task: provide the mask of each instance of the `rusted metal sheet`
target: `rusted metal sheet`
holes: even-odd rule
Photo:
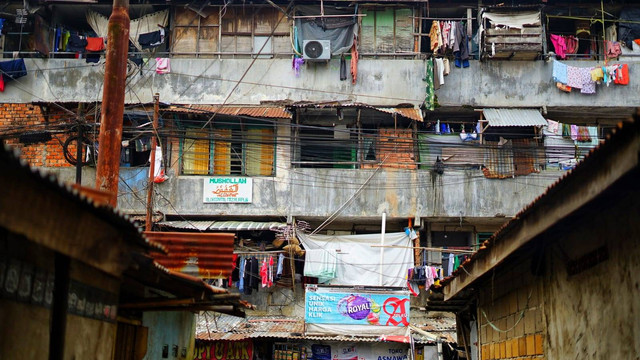
[[[150,240],[162,244],[167,250],[168,254],[157,254],[153,257],[159,264],[173,271],[177,271],[202,278],[225,278],[229,277],[233,269],[232,256],[233,252],[234,234],[218,233],[151,232],[145,232],[146,237]]]
[[[423,122],[423,119],[421,110],[417,108],[373,108],[379,111],[392,114],[397,114],[406,118],[417,121]]]
[[[284,108],[286,107],[274,106],[240,106],[218,105],[191,105],[187,106],[173,106],[163,110],[164,112],[181,113],[210,114],[214,113],[223,115],[242,116],[246,116],[260,118],[274,118],[291,119],[293,115]]]

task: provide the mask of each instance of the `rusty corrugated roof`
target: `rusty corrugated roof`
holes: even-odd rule
[[[268,118],[291,119],[292,115],[285,107],[279,106],[256,106],[246,105],[242,106],[236,105],[186,105],[182,106],[173,106],[161,110],[165,112],[182,113],[209,114],[215,113],[217,114],[235,116],[245,116],[259,118]]]
[[[206,221],[186,220],[182,220],[178,221],[163,221],[158,223],[158,225],[178,229],[190,229],[202,231],[208,230],[213,231],[257,231],[270,230],[275,231],[282,228],[286,228],[287,224],[282,222],[267,222],[245,221],[216,221],[210,220]]]
[[[233,341],[254,338],[276,338],[299,339],[318,341],[339,341],[362,342],[380,342],[379,336],[357,336],[335,335],[304,335],[304,319],[291,317],[277,316],[264,317],[254,316],[249,316],[245,319],[211,312],[203,312],[197,316],[196,339],[200,340],[217,341],[224,340]],[[450,342],[456,339],[448,333],[451,324],[442,325],[447,327],[447,332],[441,330],[440,335]],[[453,331],[455,334],[455,318],[453,324]],[[422,344],[429,341],[417,341]]]
[[[291,336],[301,336],[304,331],[304,319],[282,317],[248,317],[245,319],[233,317],[227,315],[208,312],[199,314],[197,322],[196,338],[200,340],[240,340],[252,338],[291,338]]]
[[[376,110],[387,113],[393,114],[397,114],[406,118],[417,121],[423,122],[423,118],[421,109],[417,108],[373,108]]]
[[[294,108],[316,108],[320,109],[329,108],[362,108],[369,109],[390,114],[396,114],[409,119],[421,122],[423,122],[422,110],[415,107],[377,107],[372,105],[361,103],[352,103],[330,102],[325,102],[323,103],[301,103],[290,105]]]
[[[171,270],[207,279],[229,277],[233,269],[232,257],[233,253],[234,234],[226,233],[208,233],[168,232],[145,232],[146,237],[153,241],[162,244],[167,250],[168,254],[155,254],[154,259],[161,265]]]

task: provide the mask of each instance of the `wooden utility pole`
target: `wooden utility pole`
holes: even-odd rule
[[[110,203],[113,207],[117,207],[117,201],[121,144],[125,93],[130,20],[129,15],[129,0],[114,0],[111,14],[108,24],[105,73],[104,80],[102,106],[100,125],[98,159],[96,174],[96,188],[113,194]]]
[[[145,231],[152,231],[152,225],[153,201],[152,203],[155,169],[155,165],[157,141],[159,110],[159,95],[157,92],[154,96],[154,110],[152,128],[153,126],[153,132],[151,142],[150,169],[149,167],[149,180],[147,190],[147,201],[146,212]]]

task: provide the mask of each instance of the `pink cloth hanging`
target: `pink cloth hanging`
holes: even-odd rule
[[[559,58],[564,59],[566,58],[567,45],[564,37],[559,35],[551,34],[550,37],[552,43],[554,47],[556,54]]]

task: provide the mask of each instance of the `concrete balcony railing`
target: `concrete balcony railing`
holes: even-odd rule
[[[291,59],[257,59],[252,66],[252,59],[197,59],[173,58],[171,62],[171,74],[156,74],[154,59],[132,74],[126,94],[126,103],[150,103],[154,92],[159,92],[161,102],[177,104],[222,104],[246,70],[246,75],[239,86],[227,100],[227,104],[259,104],[266,101],[335,101],[358,102],[374,105],[388,106],[407,103],[420,107],[425,97],[424,60],[378,58],[374,59],[361,59],[358,64],[358,81],[354,86],[349,80],[340,82],[339,59],[303,65],[298,76],[291,67]],[[445,77],[445,83],[436,93],[440,105],[444,107],[574,107],[640,107],[640,82],[632,80],[628,86],[599,86],[596,95],[586,95],[575,92],[568,94],[559,91],[552,80],[552,62],[538,61],[472,61],[469,68],[452,68],[450,75]],[[51,102],[92,102],[101,100],[104,63],[92,65],[81,59],[25,59],[29,75],[7,84],[1,100],[8,103]],[[628,62],[630,75],[640,73],[640,58],[634,58],[633,62]],[[571,65],[583,67],[604,65],[593,61],[568,61]]]
[[[295,169],[295,171],[286,171],[277,177],[253,177],[253,202],[249,204],[217,204],[203,203],[203,176],[172,176],[165,182],[154,186],[160,195],[155,198],[155,209],[168,215],[248,217],[281,217],[290,214],[303,217],[327,217],[353,196],[354,201],[339,214],[342,219],[377,219],[383,210],[391,217],[406,218],[415,216],[426,217],[481,217],[512,216],[535,199],[549,185],[565,172],[556,170],[547,170],[540,173],[508,179],[497,180],[484,178],[479,170],[448,170],[442,175],[434,175],[428,170],[393,170],[381,169],[372,177],[359,195],[354,195],[361,185],[366,183],[374,170],[326,169]],[[120,168],[121,179],[125,179],[127,185],[120,183],[118,207],[126,213],[141,214],[145,212],[146,191],[148,168]],[[76,171],[72,168],[56,169],[62,180],[73,181]],[[91,186],[95,181],[95,168],[85,168],[83,176],[84,183]]]

